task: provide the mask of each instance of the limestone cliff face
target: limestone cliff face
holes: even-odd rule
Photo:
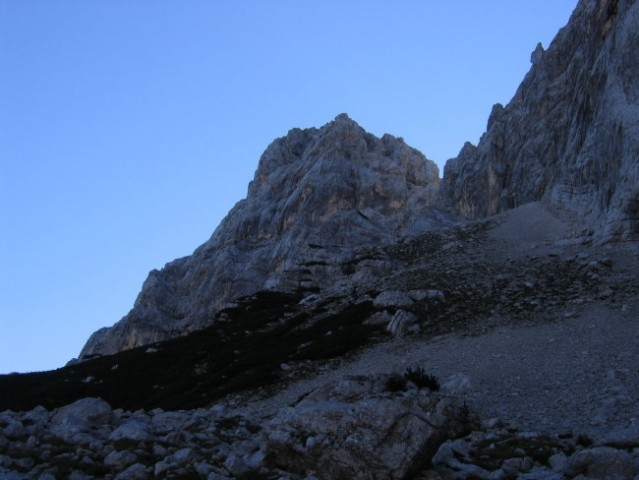
[[[190,256],[173,261],[159,271],[152,271],[146,280],[131,312],[113,327],[99,330],[91,336],[80,355],[105,354],[174,337],[211,324],[216,311],[230,301],[262,289],[294,290],[304,285],[306,266],[326,262],[327,248],[343,252],[355,247],[391,241],[401,236],[422,233],[440,224],[440,216],[429,205],[433,204],[438,190],[439,177],[436,165],[419,152],[392,135],[385,135],[380,139],[366,132],[345,114],[319,129],[293,129],[285,137],[275,140],[262,155],[254,179],[249,185],[247,198],[234,207],[208,240]]]
[[[601,240],[622,240],[639,233],[639,3],[635,0],[581,0],[566,27],[561,30],[545,52],[540,44],[531,56],[532,67],[508,106],[495,105],[489,119],[487,130],[477,146],[467,143],[456,157],[446,163],[438,205],[447,207],[468,218],[483,217],[533,201],[544,200],[575,213],[577,217],[591,225],[593,234]]]

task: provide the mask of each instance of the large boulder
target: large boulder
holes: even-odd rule
[[[113,419],[113,412],[111,406],[102,399],[89,397],[78,400],[73,403],[60,408],[56,412],[52,417],[50,427],[52,432],[62,438],[69,438],[78,433],[84,433],[101,427],[110,425]]]
[[[353,376],[322,387],[307,396],[295,406],[282,410],[265,428],[262,449],[266,455],[266,463],[301,475],[313,472],[324,480],[346,478],[357,480],[399,480],[415,474],[430,458],[447,435],[449,420],[446,414],[449,401],[426,390],[414,389],[397,393],[385,392],[386,377],[373,377]]]
[[[150,422],[134,418],[125,421],[110,434],[109,440],[116,442],[132,442],[130,443],[149,441],[154,438]]]
[[[571,477],[582,474],[594,478],[605,478],[618,479],[632,478],[639,473],[639,468],[635,463],[632,456],[628,452],[608,447],[597,447],[583,450],[576,453],[570,457],[565,474]]]
[[[580,0],[567,26],[561,29],[546,51],[539,44],[533,54],[531,69],[507,106],[495,105],[489,118],[487,129],[477,146],[467,143],[457,157],[446,162],[438,204],[470,218],[484,217],[530,202],[543,200],[569,211],[590,226],[590,232],[601,240],[622,240],[635,237],[639,232],[639,98],[639,4],[636,0]]]

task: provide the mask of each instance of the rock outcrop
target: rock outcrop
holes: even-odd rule
[[[366,132],[344,113],[320,129],[292,129],[286,137],[275,140],[262,155],[254,179],[249,185],[247,198],[234,207],[208,240],[190,256],[176,260],[149,274],[131,312],[114,326],[96,331],[82,350],[81,357],[114,353],[121,350],[168,339],[211,324],[216,311],[232,300],[265,289],[288,291],[312,287],[323,280],[310,271],[315,266],[323,266],[337,255],[348,254],[354,247],[391,241],[400,236],[422,233],[446,222],[446,216],[429,207],[436,197],[439,179],[437,166],[422,154],[391,135],[385,135],[380,139]],[[323,274],[331,279],[326,283],[336,283],[343,272],[337,268]]]
[[[545,200],[556,206],[570,211],[590,225],[590,234],[603,241],[628,239],[639,233],[639,80],[639,3],[634,0],[580,0],[567,26],[560,31],[546,51],[539,44],[531,56],[532,67],[508,106],[494,105],[486,130],[477,146],[467,143],[456,158],[449,160],[445,167],[439,203],[468,218],[485,217],[533,201]]]
[[[270,464],[300,475],[310,471],[322,478],[345,478],[362,480],[403,479],[418,472],[431,457],[448,434],[450,419],[446,414],[454,410],[450,402],[427,391],[412,390],[399,394],[383,391],[386,379],[357,376],[344,378],[335,384],[325,386],[311,393],[294,406],[281,411],[265,428],[263,448]]]
[[[413,385],[401,391],[389,392],[385,386],[389,376],[345,377],[309,393],[299,402],[275,415],[241,414],[221,403],[205,409],[172,411],[158,409],[130,412],[112,408],[100,398],[84,398],[51,412],[41,407],[22,413],[8,411],[0,412],[0,478],[48,479],[63,478],[102,479],[197,478],[220,480],[239,478],[265,478],[308,479],[311,472],[321,479],[349,478],[366,480],[383,479],[402,479],[420,469],[448,437],[450,421],[456,411],[454,399]]]
[[[625,448],[606,446],[593,446],[590,438],[584,435],[574,436],[570,434],[555,436],[542,435],[535,432],[516,432],[494,419],[489,422],[493,427],[478,430],[463,438],[448,441],[442,445],[432,460],[431,478],[440,479],[502,479],[513,478],[531,480],[596,479],[634,479],[639,472],[639,451],[634,444]]]
[[[0,478],[21,480],[90,479],[133,480],[184,478],[222,480],[246,478],[276,478],[284,480],[393,479],[538,479],[607,478],[631,479],[639,476],[639,445],[635,437],[622,444],[594,442],[586,435],[546,435],[535,432],[522,432],[496,418],[479,423],[468,409],[449,393],[432,392],[409,384],[404,391],[387,392],[388,376],[344,377],[309,393],[295,405],[283,408],[275,415],[239,413],[224,403],[193,410],[165,411],[160,409],[129,411],[114,409],[98,398],[85,398],[53,411],[38,407],[26,412],[0,411]]]

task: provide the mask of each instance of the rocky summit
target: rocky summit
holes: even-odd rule
[[[436,197],[439,180],[437,165],[399,139],[387,134],[380,139],[366,132],[346,115],[342,114],[320,129],[293,129],[285,137],[275,140],[262,155],[254,179],[249,185],[247,198],[234,207],[208,240],[190,256],[170,262],[162,270],[150,272],[131,312],[113,327],[100,330],[91,337],[82,351],[81,358],[97,354],[111,354],[124,349],[168,339],[212,324],[215,313],[232,300],[264,289],[292,291],[338,280],[342,276],[339,270],[330,273],[330,279],[319,278],[310,271],[313,266],[322,265],[329,256],[346,253],[359,246],[387,242],[400,237],[418,234],[450,222],[446,215],[430,207]]]
[[[426,157],[394,136],[373,137],[344,113],[320,129],[294,129],[265,149],[247,193],[196,252],[150,273],[130,313],[112,327],[94,333],[77,361],[55,371],[0,376],[0,479],[271,479],[276,480],[639,479],[639,153],[639,2],[635,0],[580,0],[569,22],[546,50],[540,45],[533,52],[531,69],[508,106],[495,106],[478,146],[468,144],[445,166],[443,178]]]

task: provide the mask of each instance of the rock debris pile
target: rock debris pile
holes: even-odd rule
[[[310,478],[315,473],[320,478],[350,478],[401,479],[411,472],[417,472],[448,436],[455,407],[454,399],[411,384],[401,391],[387,391],[385,376],[368,377],[354,376],[309,392],[296,402],[267,417],[238,414],[222,402],[210,408],[187,411],[140,410],[133,412],[114,409],[100,398],[85,398],[50,412],[41,407],[22,413],[7,411],[0,414],[0,479],[90,479],[205,478],[211,480],[238,478]]]
[[[0,477],[4,480],[108,479],[127,480],[194,478],[213,480],[243,479],[324,480],[347,478],[355,480],[448,479],[566,479],[609,478],[630,479],[639,474],[639,439],[628,439],[597,446],[588,436],[565,433],[552,436],[533,432],[520,432],[496,419],[479,422],[465,404],[460,402],[453,391],[434,392],[409,382],[402,388],[390,388],[390,376],[372,376],[350,376],[308,392],[294,403],[269,416],[240,413],[221,403],[209,408],[186,411],[140,410],[134,412],[115,409],[99,398],[86,398],[52,411],[39,407],[26,412],[5,411],[0,414]],[[457,385],[453,378],[447,385]]]

